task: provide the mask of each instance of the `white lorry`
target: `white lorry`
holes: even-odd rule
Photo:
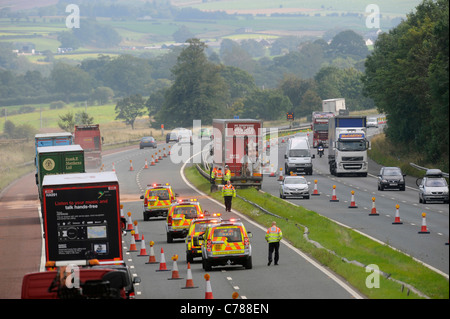
[[[366,116],[337,116],[329,120],[329,147],[328,158],[330,173],[333,175],[340,176],[345,173],[367,176],[368,170],[368,160],[367,151],[370,146],[369,142],[366,137]]]
[[[322,112],[330,112],[334,113],[335,116],[340,115],[348,115],[348,112],[346,108],[345,99],[343,98],[334,98],[336,99],[331,99],[323,100],[322,103]]]

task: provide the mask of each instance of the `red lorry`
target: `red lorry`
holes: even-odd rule
[[[330,118],[334,117],[334,112],[312,112],[311,130],[313,131],[313,146],[315,149],[320,141],[326,148],[328,145],[328,123]]]
[[[86,168],[99,168],[102,164],[102,156],[101,154],[102,150],[101,135],[100,131],[99,124],[93,124],[91,125],[75,125],[74,136],[74,144],[80,145],[83,149],[85,153],[85,164]]]
[[[261,188],[263,178],[261,166],[261,162],[264,138],[263,133],[263,124],[261,120],[247,119],[213,119],[213,166],[221,168],[224,173],[226,164],[231,172],[231,182],[236,187],[254,187]]]

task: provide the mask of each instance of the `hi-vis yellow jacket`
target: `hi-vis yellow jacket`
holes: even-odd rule
[[[231,185],[224,185],[222,189],[222,196],[231,196],[236,197],[236,192],[235,188]]]
[[[281,241],[282,237],[282,233],[281,229],[275,226],[271,226],[267,231],[265,238],[268,243],[277,242]]]

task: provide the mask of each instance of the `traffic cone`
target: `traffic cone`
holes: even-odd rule
[[[150,165],[153,166],[155,165],[154,157],[152,155],[152,160]]]
[[[318,193],[317,185],[317,182],[319,181],[315,180],[314,181],[314,190],[312,194],[311,195],[317,196],[321,195]]]
[[[349,208],[356,208],[359,206],[356,206],[354,195],[355,192],[352,190],[351,193],[352,194],[351,198],[351,202]]]
[[[144,169],[148,169],[148,163],[146,158],[145,161]]]
[[[126,231],[130,231],[134,229],[133,226],[131,215],[131,212],[128,212],[127,214],[128,216],[127,227]]]
[[[155,271],[170,271],[167,267],[164,254],[163,248],[161,248],[161,260],[159,269]]]
[[[397,203],[396,207],[396,211],[394,223],[393,221],[392,224],[404,224],[400,221],[399,210],[399,206]]]
[[[112,171],[115,172],[115,166],[113,161],[112,166]]]
[[[159,157],[158,155],[159,160],[162,160],[161,150],[159,150]]]
[[[270,175],[268,176],[272,177],[275,177],[275,172],[273,168],[273,164],[271,165],[270,166]]]
[[[144,235],[142,235],[141,245],[140,254],[137,256],[148,256],[146,249],[144,237]]]
[[[163,157],[167,157],[166,151],[164,147],[163,150]]]
[[[171,155],[170,148],[170,146],[167,147],[169,148],[168,155]]]
[[[128,251],[131,252],[137,252],[136,242],[135,241],[134,234],[134,230],[132,230],[131,233],[131,239],[130,246]]]
[[[187,275],[186,283],[185,287],[180,288],[182,289],[186,289],[199,288],[195,286],[194,286],[190,264],[190,262],[188,262]]]
[[[147,263],[145,264],[153,264],[157,263],[154,251],[154,242],[152,241],[150,241],[150,248],[149,259]]]
[[[139,238],[138,223],[136,220],[132,223],[134,223],[134,234],[135,240],[136,242],[140,242],[142,240]]]
[[[430,233],[427,228],[426,221],[426,214],[424,211],[422,214],[422,222],[421,231],[417,232],[420,234],[428,234]]]
[[[206,288],[205,295],[205,299],[213,299],[213,295],[210,280],[210,276],[209,274],[205,274],[204,277],[206,281]]]
[[[278,177],[278,181],[282,181],[283,179],[283,174],[281,166],[279,172]]]
[[[173,262],[172,277],[167,279],[170,280],[175,280],[184,279],[179,276],[178,266],[177,268],[177,263],[178,255],[174,255],[172,258]]]
[[[132,160],[130,160],[130,171],[133,171],[134,170],[132,162]]]
[[[123,211],[123,204],[121,204],[120,207],[120,214],[121,218],[124,218],[125,217]]]
[[[330,201],[331,202],[339,202],[339,199],[337,199],[336,193],[335,189],[336,191],[336,185],[333,185],[332,198]]]
[[[376,210],[375,201],[375,197],[372,197],[372,203],[373,201],[372,205],[371,214],[370,212],[369,216],[377,216],[379,215]]]

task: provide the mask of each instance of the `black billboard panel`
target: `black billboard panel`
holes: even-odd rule
[[[54,261],[86,260],[95,258],[103,261],[122,260],[122,251],[119,203],[119,191],[118,184],[96,186],[50,187],[44,188],[44,200],[43,204],[45,225],[45,237],[47,260]]]

